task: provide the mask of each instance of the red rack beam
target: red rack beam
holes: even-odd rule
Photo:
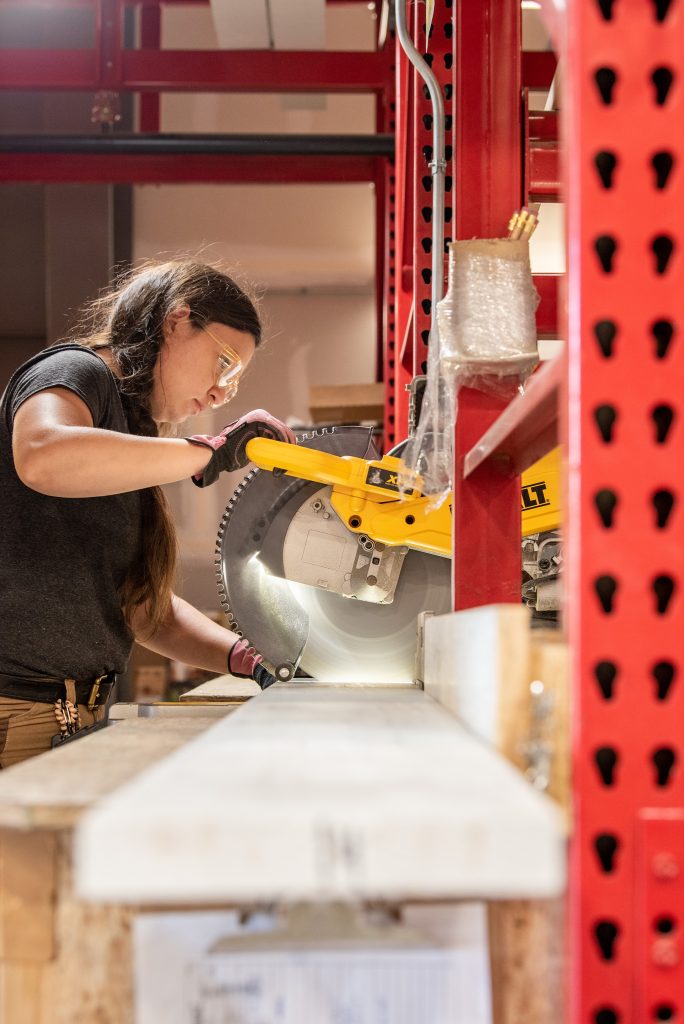
[[[2,49],[0,53],[0,89],[36,89],[144,91],[255,92],[381,93],[387,83],[387,60],[383,52],[335,51],[223,51],[131,50],[119,51],[120,59],[109,48],[98,71],[98,52],[86,49],[68,50],[41,50]],[[109,60],[113,62],[112,68],[106,68]]]
[[[215,155],[144,155],[122,154],[117,155],[45,153],[2,153],[0,157],[0,182],[152,184],[193,183],[253,184],[335,183],[374,182],[383,169],[386,162],[381,158],[331,156],[250,156],[246,157]]]
[[[159,50],[161,43],[161,8],[157,5],[146,4],[141,10],[140,17],[140,41],[142,48],[146,50]],[[161,98],[159,93],[146,92],[140,96],[140,105],[139,126],[141,132],[159,132],[161,123]]]
[[[559,138],[559,120],[557,111],[533,111],[528,111],[528,131],[530,140],[534,140],[557,143]]]
[[[557,358],[540,367],[530,380],[524,392],[513,399],[465,456],[463,464],[463,475],[464,479],[489,460],[499,472],[509,475],[519,475],[558,444],[558,416],[560,392],[564,371],[563,359]]]
[[[531,141],[529,145],[528,157],[529,161],[529,176],[526,186],[526,191],[531,200],[542,201],[559,201],[561,196],[559,148],[558,143]]]
[[[557,62],[556,54],[551,51],[524,51],[522,55],[521,75],[523,87],[540,91],[549,90],[556,70]]]

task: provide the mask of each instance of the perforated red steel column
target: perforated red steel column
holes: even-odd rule
[[[376,296],[379,346],[378,351],[378,378],[385,382],[385,401],[383,431],[383,450],[387,451],[405,436],[405,430],[397,416],[402,383],[398,378],[397,369],[398,358],[397,347],[397,168],[402,157],[395,151],[395,160],[386,160],[380,165],[376,179]],[[396,75],[396,50],[394,39],[389,39],[385,48],[388,64],[387,87],[376,102],[376,132],[396,134],[397,128]]]
[[[427,88],[417,76],[414,85],[414,252],[413,275],[414,308],[413,331],[413,375],[419,375],[427,372],[427,349],[431,320],[431,283],[432,249],[431,236],[432,214],[432,178],[429,163],[432,158],[432,112]],[[425,4],[413,3],[414,43],[429,65],[444,95],[446,143],[445,148],[446,170],[445,193],[445,247],[451,241],[453,164],[453,147],[451,141],[454,107],[453,84],[453,0],[436,0],[429,41],[425,33]]]
[[[569,989],[572,1024],[653,1024],[684,1019],[682,874],[684,870],[684,841],[681,810],[684,799],[684,699],[683,695],[684,523],[684,366],[681,332],[684,321],[684,235],[682,79],[684,75],[684,5],[678,0],[575,0],[567,9],[563,139],[568,207],[568,387],[567,618],[573,654],[573,749],[574,823],[571,865],[571,971]]]
[[[394,335],[395,343],[393,372],[395,403],[393,413],[394,421],[386,425],[386,436],[392,436],[392,444],[404,440],[408,434],[408,397],[406,389],[413,376],[413,274],[412,270],[414,258],[413,213],[414,158],[413,153],[414,126],[413,97],[414,76],[407,57],[397,40],[396,81],[395,187],[395,213],[394,228],[395,256],[395,291],[391,308],[394,315]]]

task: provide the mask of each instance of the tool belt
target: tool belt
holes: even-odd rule
[[[67,682],[48,679],[38,679],[34,680],[11,676],[0,673],[0,696],[18,700],[49,704],[55,704],[67,699]],[[115,672],[109,672],[95,679],[83,682],[73,681],[77,705],[86,705],[89,711],[106,703],[115,684],[116,676]]]

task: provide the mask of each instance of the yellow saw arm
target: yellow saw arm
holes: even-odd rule
[[[250,460],[261,469],[331,486],[331,504],[342,521],[351,532],[365,534],[376,542],[392,546],[401,545],[423,552],[450,557],[452,549],[452,501],[450,495],[436,508],[434,496],[423,496],[421,478],[411,474],[401,459],[391,456],[376,460],[339,456],[278,441],[259,438],[248,442],[246,451]],[[556,448],[524,473],[521,479],[522,536],[526,536],[560,527],[560,450]],[[402,492],[399,487],[400,474],[411,483],[410,488]]]

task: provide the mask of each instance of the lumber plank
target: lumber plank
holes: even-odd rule
[[[0,826],[15,828],[66,828],[73,824],[83,809],[130,779],[134,778],[148,766],[193,739],[217,720],[213,717],[203,718],[179,714],[172,717],[124,720],[84,738],[11,767],[0,773]]]
[[[43,1014],[44,1002],[42,996],[42,972],[41,965],[35,962],[11,961],[13,962],[0,962],[0,1024],[49,1024],[50,1018]]]
[[[213,702],[241,703],[261,693],[258,683],[250,679],[243,679],[227,674],[207,681],[180,695],[180,703],[202,700]]]
[[[530,788],[513,768],[488,745],[480,743],[443,708],[418,688],[338,687],[279,683],[200,735],[195,741],[121,788],[83,816],[77,825],[77,884],[88,899],[164,904],[378,898],[382,899],[548,896],[562,888],[564,876],[564,834],[556,805]],[[202,870],[188,872],[187,863],[202,863]]]
[[[53,918],[56,884],[56,850],[54,833],[42,830],[22,831],[0,828],[0,959],[27,962],[42,962],[50,959],[54,952],[54,937]]]

